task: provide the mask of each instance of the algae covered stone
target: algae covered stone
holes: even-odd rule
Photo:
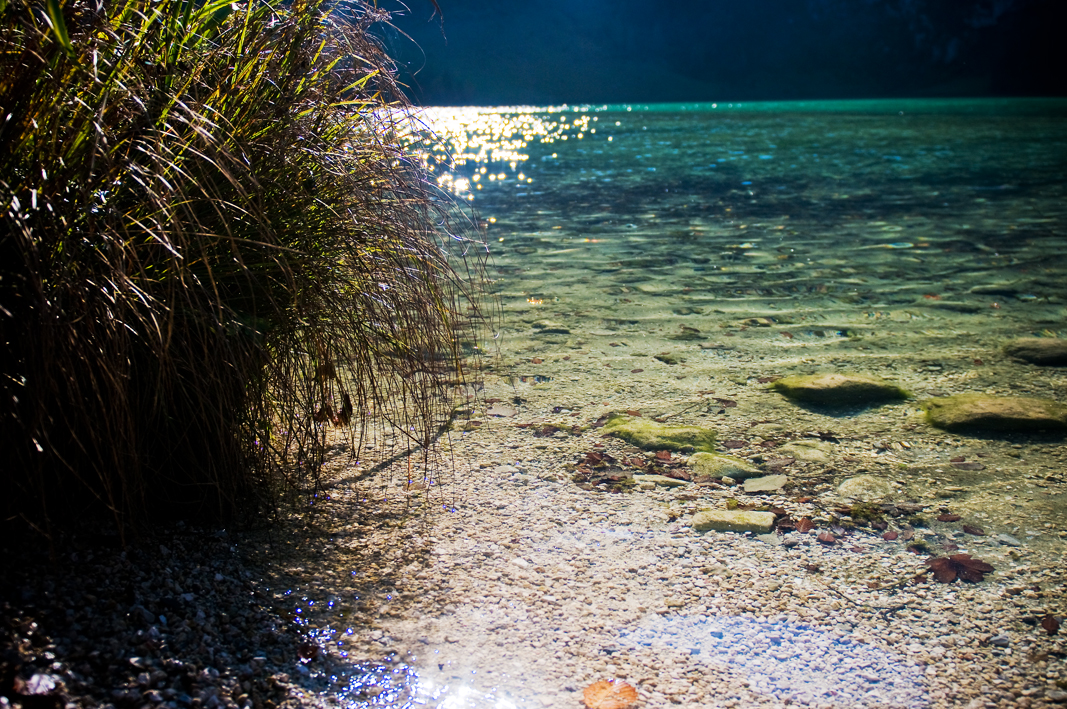
[[[1004,348],[1005,354],[1011,357],[1042,366],[1067,366],[1067,340],[1054,338],[1020,338],[1007,343]]]
[[[788,476],[778,474],[748,479],[744,484],[744,489],[745,493],[768,492],[779,490],[789,482]]]
[[[810,403],[832,406],[863,404],[872,404],[909,398],[910,394],[900,387],[884,379],[872,375],[845,373],[823,373],[810,375],[794,375],[777,380],[770,385],[772,389],[790,398]]]
[[[777,455],[790,456],[800,461],[825,463],[829,461],[833,445],[822,441],[804,440],[798,440],[784,445],[775,450]]]
[[[612,414],[603,427],[605,433],[617,436],[634,445],[649,450],[666,450],[681,451],[687,449],[708,452],[714,451],[716,435],[714,430],[695,426],[675,426],[660,424],[646,419],[624,415]]]
[[[692,519],[692,527],[698,532],[717,531],[752,532],[758,534],[765,534],[771,531],[774,525],[776,517],[770,512],[731,510],[698,511]]]
[[[933,426],[947,430],[980,430],[998,432],[1035,432],[1044,430],[1067,431],[1067,406],[1048,399],[1021,397],[1001,397],[976,393],[968,393],[947,397],[930,399],[923,402],[927,420]]]
[[[837,487],[837,492],[840,496],[864,502],[873,502],[888,498],[893,491],[891,484],[887,480],[871,475],[861,475],[846,479]]]
[[[737,480],[743,480],[763,475],[763,471],[744,460],[731,456],[700,452],[689,457],[689,466],[692,471],[694,482],[706,482],[727,477]]]

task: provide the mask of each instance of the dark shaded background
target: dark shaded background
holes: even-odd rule
[[[390,50],[401,60],[412,99],[427,105],[478,105],[763,100],[881,97],[1067,95],[1066,0],[643,0],[438,0],[443,12],[443,29],[431,0],[409,0],[408,9],[394,14],[394,27],[384,38]]]

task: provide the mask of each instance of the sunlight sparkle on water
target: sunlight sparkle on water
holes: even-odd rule
[[[530,157],[526,150],[532,142],[549,143],[574,137],[580,139],[597,131],[591,124],[597,119],[584,112],[574,115],[565,107],[507,107],[495,108],[473,107],[433,107],[420,110],[413,115],[408,143],[417,146],[416,155],[435,176],[439,187],[465,199],[473,199],[472,189],[482,189],[484,174],[489,182],[502,183],[506,186],[530,184],[534,181],[518,169]],[[493,172],[486,174],[489,165],[494,166]]]

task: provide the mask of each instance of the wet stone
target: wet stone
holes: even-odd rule
[[[770,388],[792,399],[809,403],[830,406],[836,406],[865,404],[869,405],[908,398],[908,392],[887,380],[871,375],[847,373],[823,373],[810,375],[794,375],[780,379],[770,384]]]
[[[1067,366],[1067,340],[1052,338],[1018,338],[1005,345],[1004,349],[1005,355],[1037,365],[1046,366]]]
[[[643,489],[647,486],[677,487],[689,484],[686,481],[661,475],[649,474],[635,474],[633,477],[634,482]]]
[[[837,491],[840,496],[865,502],[881,500],[890,496],[892,492],[892,487],[888,481],[872,475],[861,475],[846,479],[838,486]]]
[[[1059,431],[1067,430],[1067,407],[1052,400],[1023,397],[1001,397],[972,393],[926,400],[923,404],[928,422],[935,427],[953,431],[980,430],[996,432],[1020,432]]]
[[[673,426],[660,424],[641,418],[615,414],[610,417],[603,428],[604,434],[612,434],[636,446],[650,450],[667,450],[678,451],[686,449],[709,452],[715,447],[716,432],[710,429],[693,426]]]
[[[757,478],[748,479],[744,483],[744,489],[746,493],[765,492],[773,491],[781,489],[789,482],[789,478],[784,475],[770,475]]]
[[[698,511],[693,517],[692,526],[698,532],[711,531],[752,532],[758,534],[767,534],[772,530],[775,520],[775,515],[770,512],[764,512],[733,510]]]
[[[744,480],[749,478],[758,477],[763,474],[761,470],[746,461],[736,457],[701,452],[690,456],[689,463],[695,482],[703,482],[728,477],[734,480]]]
[[[796,441],[777,448],[776,453],[789,456],[801,461],[808,462],[828,462],[830,459],[830,453],[832,450],[832,444],[827,443],[820,441]]]

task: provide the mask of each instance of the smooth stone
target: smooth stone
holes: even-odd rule
[[[698,511],[693,517],[692,526],[696,531],[718,531],[753,532],[759,534],[766,534],[771,531],[775,522],[775,515],[770,512],[744,511],[737,510]]]
[[[1005,533],[997,535],[995,539],[1001,544],[1014,547],[1022,547],[1024,543],[1012,536]]]
[[[877,376],[846,373],[822,373],[811,375],[794,375],[780,379],[770,384],[770,388],[790,398],[811,403],[834,406],[857,404],[868,404],[909,398],[910,394],[899,386]]]
[[[820,441],[805,441],[796,441],[783,445],[775,450],[776,455],[790,456],[798,460],[809,462],[829,462],[832,448],[830,444]]]
[[[672,450],[677,451],[688,448],[692,448],[698,451],[713,452],[717,433],[713,430],[694,426],[673,426],[661,424],[645,419],[624,414],[611,414],[603,429],[604,433],[614,435],[636,446],[650,450]]]
[[[748,479],[744,483],[744,492],[749,493],[771,491],[780,489],[786,485],[790,479],[786,476],[781,474]]]
[[[763,471],[742,459],[724,455],[701,452],[692,455],[689,459],[689,466],[692,471],[695,482],[705,482],[726,477],[736,480],[742,480],[763,475]]]
[[[780,546],[783,542],[776,532],[771,532],[767,534],[756,535],[756,538],[773,546]]]
[[[1045,696],[1048,701],[1060,703],[1067,703],[1067,691],[1057,690],[1048,690]]]
[[[1054,338],[1018,338],[1004,345],[1004,351],[1008,356],[1042,366],[1067,366],[1067,340]]]
[[[840,496],[865,502],[875,501],[887,498],[892,494],[892,486],[887,480],[871,475],[861,475],[846,479],[839,484],[837,492]]]
[[[1030,432],[1044,429],[1067,430],[1067,406],[1048,399],[1021,397],[1002,397],[973,393],[930,399],[923,402],[927,420],[933,426],[947,430],[983,429],[993,431],[1015,431]]]
[[[636,474],[632,476],[634,481],[638,486],[648,483],[654,486],[657,485],[665,487],[677,487],[689,484],[687,481],[654,474]]]

